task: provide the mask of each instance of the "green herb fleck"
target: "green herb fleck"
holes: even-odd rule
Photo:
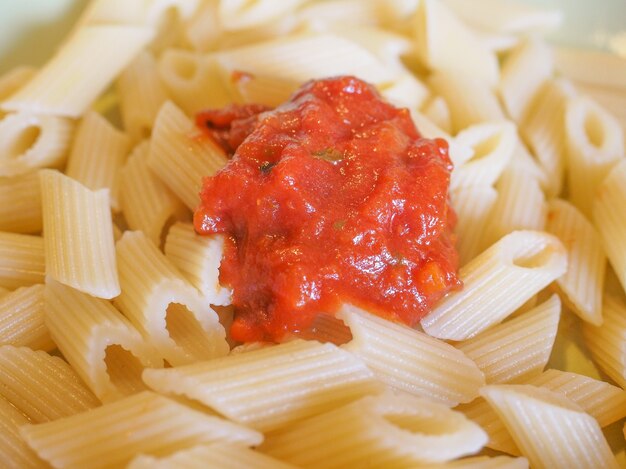
[[[312,156],[316,158],[321,159],[332,162],[336,162],[342,160],[343,156],[341,152],[334,148],[328,147],[328,148],[321,150],[313,152]]]
[[[269,162],[265,162],[259,166],[259,170],[264,174],[268,174],[271,170],[276,164],[276,163]]]

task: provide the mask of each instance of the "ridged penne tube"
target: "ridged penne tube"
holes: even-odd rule
[[[207,108],[218,108],[234,102],[234,87],[229,83],[230,79],[229,72],[224,71],[219,65],[215,55],[201,55],[195,52],[181,49],[168,49],[161,55],[158,65],[159,76],[174,103],[190,115]]]
[[[149,166],[159,177],[191,210],[195,210],[199,202],[199,193],[203,177],[211,176],[226,164],[226,158],[223,151],[209,138],[203,134],[185,114],[172,103],[168,101],[161,108],[154,126],[148,162]]]
[[[0,75],[0,103],[18,90],[34,76],[36,72],[36,68],[29,66],[17,66]],[[0,110],[0,117],[2,117],[2,113]]]
[[[609,174],[598,187],[593,203],[593,221],[602,239],[604,250],[624,290],[626,291],[626,251],[623,246],[626,238],[626,220],[621,214],[620,208],[626,206],[626,162],[623,161],[612,169]]]
[[[233,100],[248,103],[254,103],[261,104],[272,107],[276,107],[288,100],[293,91],[298,88],[298,83],[292,80],[269,76],[254,75],[243,73],[231,72],[230,84],[234,96]],[[397,89],[391,90],[396,92]]]
[[[600,467],[617,469],[618,465],[604,436],[596,420],[584,412],[582,408],[565,397],[552,391],[528,385],[491,385],[482,389],[481,393],[502,419],[510,432],[513,439],[534,468],[553,468],[558,467],[595,469]]]
[[[221,35],[222,31],[217,12],[219,6],[219,2],[211,1],[204,1],[199,4],[196,11],[184,24],[182,34],[186,42],[192,50],[200,52],[206,52],[215,48],[216,42]]]
[[[21,436],[19,432],[19,428],[24,425],[29,423],[28,419],[10,403],[0,395],[0,460],[6,465],[7,469],[44,469],[50,466],[46,462],[42,461],[32,449],[27,444]]]
[[[354,75],[375,85],[392,82],[394,76],[392,72],[384,67],[380,60],[359,44],[339,36],[331,34],[306,34],[279,38],[218,53],[218,60],[224,69],[230,71],[244,71],[253,75],[270,76],[292,81],[297,84],[301,84],[311,79],[342,75]]]
[[[394,106],[401,108],[417,108],[422,105],[424,101],[428,96],[429,92],[425,85],[413,75],[406,70],[402,70],[396,75],[391,83],[387,84],[383,84],[379,86],[378,90],[383,98]]]
[[[554,61],[551,50],[546,43],[534,38],[529,38],[524,41],[511,52],[506,57],[502,64],[500,82],[498,88],[505,108],[510,118],[516,122],[521,122],[525,116],[535,96],[543,84],[552,76],[554,69]]]
[[[563,395],[582,407],[586,412],[596,419],[601,427],[605,427],[625,417],[626,413],[626,391],[607,382],[598,380],[582,375],[553,369],[549,369],[539,375],[528,380],[527,384],[538,386],[545,388]]]
[[[530,231],[516,231],[504,237],[460,269],[459,274],[465,286],[462,290],[448,294],[420,323],[427,333],[435,337],[454,340],[465,340],[500,322],[537,293],[565,272],[567,267],[566,249],[557,238],[547,233]]]
[[[555,55],[556,69],[564,76],[583,83],[602,86],[619,90],[626,88],[626,66],[622,57],[618,54],[602,50],[596,50],[592,48],[568,47],[555,47]]]
[[[605,295],[603,303],[603,323],[598,328],[587,323],[583,324],[583,334],[585,343],[595,363],[609,376],[623,388],[626,388],[626,305],[615,298]]]
[[[565,296],[567,303],[580,318],[598,327],[602,322],[602,295],[604,283],[606,260],[599,233],[580,211],[568,202],[560,199],[553,199],[548,204],[548,212],[546,230],[561,239],[567,250],[568,264],[567,272],[556,281],[558,286]]]
[[[464,0],[445,0],[446,4],[462,19],[478,29],[503,33],[531,33],[553,29],[561,23],[563,14],[556,9],[548,9],[544,6],[536,6],[532,4],[513,2],[501,2],[497,0],[478,0],[468,3]]]
[[[481,397],[468,404],[462,404],[454,409],[461,412],[468,418],[480,426],[488,435],[489,439],[485,446],[491,449],[519,457],[521,453],[503,422],[489,404]]]
[[[165,253],[168,258],[203,295],[208,303],[215,305],[227,305],[231,303],[231,290],[219,284],[219,269],[223,253],[224,237],[220,235],[204,236],[195,233],[193,225],[189,223],[176,223],[169,228],[164,248]]]
[[[440,96],[436,96],[428,101],[422,110],[424,115],[441,129],[448,133],[452,133],[451,115],[449,107],[445,99]]]
[[[0,206],[0,231],[7,231],[19,233],[37,233],[41,231],[43,225],[42,216],[40,186],[38,171],[32,171],[19,176],[11,177],[0,177],[0,198],[3,202]]]
[[[352,306],[345,305],[338,315],[350,328],[353,340],[342,347],[363,360],[375,373],[378,378],[393,388],[435,401],[453,407],[460,402],[469,402],[478,396],[478,390],[485,382],[483,374],[472,360],[450,345],[411,328],[385,320]]]
[[[115,300],[116,304],[144,336],[172,366],[177,366],[199,360],[206,360],[228,354],[229,348],[225,339],[225,333],[217,314],[201,296],[195,288],[187,282],[173,265],[142,232],[133,232],[127,231],[117,244],[117,254],[122,294]]]
[[[45,296],[46,308],[46,324],[55,342],[66,358],[83,380],[101,401],[110,401],[146,388],[140,376],[144,367],[157,367],[163,364],[158,354],[143,341],[141,336],[117,310],[107,301],[89,296],[57,282],[49,281],[46,286]]]
[[[519,316],[489,329],[474,337],[456,345],[467,357],[474,361],[484,374],[487,384],[493,384],[522,382],[530,377],[540,374],[547,363],[553,346],[557,331],[561,309],[561,303],[557,295],[553,295],[550,299],[530,311],[526,312]]]
[[[368,395],[381,392],[384,388],[374,375],[360,359],[332,344],[323,344],[313,341],[294,340],[280,345],[272,346],[185,366],[159,370],[146,370],[143,374],[144,381],[153,389],[162,393],[180,394],[199,401],[232,420],[265,432],[283,428],[303,419],[331,410]]]
[[[0,347],[0,394],[10,402],[33,422],[38,423],[50,421],[94,408],[100,405],[99,401],[85,386],[77,374],[65,361],[58,357],[52,356],[42,351],[34,351],[26,347],[17,347],[6,345]]]
[[[169,456],[162,458],[140,455],[132,460],[126,469],[170,469],[175,467],[189,469],[296,469],[296,467],[283,462],[240,444],[219,444],[201,445],[179,451]]]
[[[150,135],[155,118],[161,106],[168,98],[167,90],[159,77],[157,63],[154,56],[148,51],[143,51],[135,59],[122,73],[117,80],[117,88],[120,98],[120,108],[124,127],[134,141],[140,141]]]
[[[420,3],[416,14],[414,27],[416,32],[417,50],[418,55],[423,63],[432,70],[447,70],[462,76],[478,78],[489,86],[496,86],[499,76],[498,63],[495,54],[484,46],[473,32],[455,16],[443,2],[429,0],[425,0]]]
[[[433,73],[429,78],[428,82],[433,92],[444,98],[449,108],[451,121],[451,130],[454,135],[470,126],[487,122],[505,121],[505,116],[495,94],[485,82],[479,79],[458,74],[453,74],[447,71]]]
[[[149,41],[153,34],[152,30],[144,27],[108,24],[86,26],[75,31],[63,45],[52,59],[24,86],[2,103],[2,109],[26,111],[38,114],[48,114],[71,117],[79,117],[120,72]]]
[[[0,286],[12,290],[23,286],[27,286],[44,282],[45,273],[46,267],[44,249],[44,241],[42,237],[38,236],[4,232],[0,232]]]
[[[251,2],[243,0],[229,1],[231,2],[220,3],[218,11],[220,21],[224,28],[228,30],[237,30],[249,28],[269,22],[277,18],[290,13],[299,5],[305,1],[301,0],[288,0],[277,3],[271,0],[255,0]]]
[[[118,130],[99,114],[90,110],[84,116],[77,129],[72,148],[66,167],[65,174],[92,190],[105,188],[109,190],[111,207],[119,211],[119,186],[118,173],[124,162],[129,151],[130,141],[126,134]]]
[[[575,87],[581,94],[589,97],[596,102],[612,115],[618,122],[626,135],[626,88],[618,89],[596,85],[590,85],[579,82],[575,82]]]
[[[517,458],[513,458],[501,455],[492,457],[484,456],[480,456],[460,459],[438,466],[416,466],[416,469],[421,467],[433,469],[437,467],[442,469],[446,468],[465,469],[528,469],[528,459],[521,457]]]
[[[120,293],[113,239],[113,231],[109,200],[109,194],[107,189],[92,191],[76,181],[56,171],[43,169],[40,173],[45,241],[46,274],[60,282],[94,296],[107,299],[115,297]]]
[[[23,426],[19,431],[38,455],[55,467],[122,467],[138,454],[162,456],[194,445],[218,442],[237,442],[247,445],[257,445],[264,439],[259,433],[227,421],[198,411],[148,390],[86,412],[42,424]]]
[[[451,176],[451,186],[452,190],[462,187],[473,185],[490,185],[495,182],[510,160],[517,145],[517,138],[514,125],[508,122],[500,123],[487,123],[469,127],[457,135],[456,140],[457,145],[470,147],[475,151],[467,161],[455,162],[457,166]]]
[[[120,200],[125,219],[130,229],[143,231],[156,245],[160,246],[170,224],[177,220],[190,219],[189,210],[159,178],[149,169],[147,161],[149,156],[150,146],[149,141],[144,141],[135,147],[121,171],[120,178]]]
[[[27,346],[33,349],[51,351],[57,347],[52,341],[44,321],[44,314],[43,285],[34,285],[29,287],[22,287],[0,297],[0,344],[10,344],[16,346]]]
[[[170,10],[175,10],[178,15],[184,19],[189,18],[194,12],[198,4],[198,0],[147,0],[129,3],[125,0],[94,0],[83,13],[79,20],[78,26],[105,24],[117,24],[142,25],[154,27],[158,27]]]
[[[366,465],[373,467],[414,467],[421,463],[445,462],[461,456],[477,452],[487,440],[487,436],[480,428],[461,414],[430,400],[407,395],[395,395],[390,392],[380,396],[367,397],[332,411],[316,416],[280,431],[268,435],[260,450],[279,459],[304,468],[325,468],[362,467]]]
[[[298,331],[297,337],[307,340],[316,340],[323,343],[328,342],[338,345],[343,345],[350,341],[353,337],[349,327],[344,322],[333,315],[327,314],[320,314],[315,317],[309,329]]]
[[[489,217],[489,221],[485,230],[485,235],[482,248],[487,247],[510,232],[517,230],[544,230],[547,214],[547,207],[544,193],[541,188],[538,180],[529,174],[520,175],[520,168],[507,168],[501,174],[496,184],[498,195]]]
[[[73,126],[71,121],[62,117],[39,115],[29,112],[19,112],[6,115],[0,122],[0,176],[13,176],[20,175],[41,167],[60,167],[64,162],[71,143]]]
[[[488,185],[471,185],[453,190],[450,195],[452,205],[457,215],[457,223],[455,230],[458,236],[456,248],[459,254],[459,264],[464,265],[481,252],[483,241],[483,237],[488,218],[495,203],[498,195],[497,191],[492,187]]]
[[[624,137],[618,121],[600,106],[590,99],[585,97],[577,97],[568,100],[565,112],[565,132],[567,147],[567,156],[569,191],[569,199],[587,216],[591,215],[593,199],[598,186],[616,163],[624,158]]]

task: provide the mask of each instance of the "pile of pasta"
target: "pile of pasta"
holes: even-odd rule
[[[560,23],[561,14],[500,0],[284,0],[94,0],[53,57],[42,68],[19,67],[0,77],[0,457],[3,467],[256,468],[429,467],[484,468],[613,468],[623,459],[626,400],[626,166],[624,155],[626,61],[612,55],[553,48],[542,37]],[[464,288],[445,297],[416,329],[392,323],[347,304],[333,317],[321,315],[313,330],[280,344],[233,344],[227,333],[232,316],[231,291],[218,283],[223,238],[197,236],[190,221],[203,177],[215,174],[227,161],[226,155],[194,126],[195,112],[232,103],[280,104],[307,79],[351,74],[374,84],[388,101],[409,109],[423,136],[447,138],[454,163],[450,194],[458,219],[457,232]]]

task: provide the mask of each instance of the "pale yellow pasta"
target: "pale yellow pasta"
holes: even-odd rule
[[[626,238],[626,220],[622,215],[619,208],[626,206],[626,160],[615,166],[599,186],[593,201],[593,222],[601,237],[604,250],[625,292],[626,290],[626,251],[623,246]]]
[[[626,135],[626,88],[617,89],[606,86],[596,85],[591,85],[579,82],[574,82],[575,87],[579,93],[588,96],[609,112],[612,116],[618,120],[624,134]]]
[[[540,184],[542,190],[546,191],[546,189],[549,185],[548,177],[541,167],[538,161],[530,152],[523,141],[518,138],[518,143],[508,164],[507,169],[518,172],[521,177],[529,176],[537,180]]]
[[[483,248],[487,247],[508,233],[517,230],[543,230],[545,226],[547,213],[547,207],[544,193],[541,189],[539,181],[530,174],[520,175],[520,168],[507,168],[501,173],[496,185],[498,195],[495,203],[491,211],[485,233]]]
[[[553,468],[558,467],[595,469],[600,467],[617,469],[618,465],[604,436],[596,420],[588,414],[579,406],[560,394],[530,385],[490,385],[482,389],[481,393],[504,422],[515,442],[534,468]]]
[[[38,236],[4,232],[0,232],[0,286],[11,290],[23,286],[27,286],[39,283],[43,283],[46,269],[44,250],[44,241],[42,237]]]
[[[140,455],[134,458],[126,469],[170,469],[174,467],[181,469],[294,469],[297,467],[283,462],[240,444],[225,444],[198,445],[188,449],[184,449],[164,458]]]
[[[264,437],[257,432],[196,410],[167,398],[148,391],[144,391],[92,410],[46,423],[20,427],[20,433],[39,456],[55,467],[122,467],[138,453],[159,456],[163,456],[184,448],[200,444],[219,442],[239,442],[246,445],[258,445]]]
[[[288,100],[293,90],[297,88],[297,84],[294,80],[277,77],[246,74],[239,74],[234,71],[231,75],[230,86],[230,92],[233,93],[235,102],[240,101],[246,103],[252,103],[261,104],[272,107],[276,107]],[[411,89],[405,90],[402,83],[397,80],[384,91],[393,96],[400,95],[401,100],[407,96],[402,95],[402,91],[412,93]],[[409,83],[407,88],[411,87],[412,83]]]
[[[469,402],[478,396],[478,390],[485,382],[484,376],[473,361],[450,345],[411,328],[385,320],[352,306],[344,305],[338,315],[350,328],[353,339],[342,347],[364,361],[375,373],[377,377],[392,388],[432,400],[453,407],[460,402]]]
[[[29,423],[29,419],[25,416],[4,398],[0,395],[0,459],[7,469],[44,469],[48,467],[48,464],[41,460],[32,449],[28,446],[19,433],[19,428],[25,424]]]
[[[15,92],[36,74],[36,68],[29,66],[19,66],[9,70],[0,76],[0,102],[4,101],[9,96]],[[0,109],[0,119],[6,114]]]
[[[329,411],[365,396],[382,392],[384,388],[374,375],[360,359],[332,344],[323,344],[313,341],[294,340],[290,342],[184,366],[159,370],[146,370],[143,374],[144,381],[153,389],[163,393],[180,394],[199,401],[232,420],[266,432],[286,427],[317,414]]]
[[[65,361],[58,357],[52,356],[42,351],[34,351],[27,347],[15,347],[10,345],[0,346],[0,394],[10,402],[33,422],[38,423],[50,421],[94,408],[100,405],[98,400],[85,386],[77,374]]]
[[[0,176],[13,176],[20,175],[41,167],[59,167],[63,165],[71,143],[73,128],[73,124],[69,119],[54,116],[39,115],[29,112],[8,113],[0,122]]]
[[[598,327],[585,323],[582,327],[585,343],[596,364],[609,376],[622,387],[626,387],[626,305],[620,300],[605,294],[602,309],[604,322]]]
[[[488,435],[488,442],[484,445],[491,449],[515,456],[521,456],[520,451],[503,422],[489,404],[481,397],[476,399],[468,404],[462,404],[454,409],[461,412],[468,418],[480,426]]]
[[[48,114],[71,117],[79,117],[114,78],[150,40],[153,34],[151,29],[135,26],[109,25],[80,27],[64,44],[54,57],[24,86],[2,103],[0,107],[5,110],[22,111],[39,114]]]
[[[568,82],[561,79],[553,79],[544,84],[538,92],[526,115],[526,119],[520,123],[520,134],[529,147],[531,151],[536,157],[541,167],[547,176],[544,188],[548,196],[557,196],[561,191],[564,178],[565,156],[565,110],[567,99],[575,94],[573,86]]]
[[[557,71],[569,78],[584,83],[609,87],[615,89],[622,89],[626,88],[626,64],[624,58],[606,51],[589,48],[555,47],[555,59]]]
[[[110,302],[87,295],[57,282],[49,281],[46,286],[45,296],[46,308],[46,324],[56,344],[71,365],[100,400],[104,402],[114,400],[146,388],[141,379],[141,373],[144,367],[158,367],[163,365],[161,358],[153,348],[142,340],[140,335],[120,312],[116,310]]]
[[[561,239],[567,250],[568,262],[568,271],[556,281],[572,310],[582,319],[598,327],[602,322],[602,311],[601,306],[606,264],[606,259],[599,234],[590,222],[572,204],[560,199],[553,199],[548,204],[548,214],[546,226],[546,230]]]
[[[474,361],[485,375],[486,382],[490,384],[511,383],[522,382],[533,376],[540,374],[547,363],[556,337],[561,309],[561,303],[557,295],[553,295],[550,299],[531,310],[515,318],[491,328],[472,338],[456,345],[466,356]]]
[[[416,36],[417,53],[421,61],[432,70],[448,71],[455,74],[468,77],[475,77],[490,86],[495,86],[499,78],[499,73],[497,59],[494,53],[486,48],[472,30],[460,21],[456,16],[444,3],[434,0],[422,0],[419,5],[414,21]]]
[[[557,238],[547,233],[531,231],[516,231],[505,236],[460,269],[459,274],[465,286],[461,291],[453,292],[439,302],[429,314],[420,321],[425,331],[435,337],[456,340],[467,339],[500,322],[537,293],[564,273],[567,267],[567,260],[565,248]]]
[[[92,190],[105,188],[109,190],[111,207],[116,210],[120,210],[119,197],[119,182],[118,175],[129,151],[130,143],[128,136],[114,127],[101,115],[90,110],[83,117],[77,129],[65,171],[65,174]]]
[[[220,2],[217,12],[220,23],[227,30],[239,30],[261,25],[272,21],[293,11],[299,4],[304,3],[304,0],[284,0],[277,2],[270,0],[231,0],[226,2]]]
[[[38,171],[32,171],[22,175],[13,177],[0,177],[0,198],[3,202],[0,206],[0,230],[21,233],[37,233],[41,231],[43,225],[42,216],[40,186]]]
[[[521,42],[521,38],[519,36],[509,33],[504,33],[479,29],[474,29],[473,31],[483,45],[489,50],[494,52],[499,55],[510,51]]]
[[[120,109],[125,129],[134,141],[138,141],[149,136],[156,116],[161,106],[168,98],[168,93],[158,74],[157,62],[153,54],[147,51],[143,51],[135,59],[122,73],[117,80],[117,88],[120,99]]]
[[[214,47],[216,42],[222,33],[217,11],[219,4],[219,0],[205,0],[200,2],[196,11],[185,23],[183,29],[182,34],[185,40],[193,50],[204,52],[208,51]]]
[[[117,256],[122,294],[115,299],[115,303],[141,333],[146,341],[152,344],[169,363],[174,366],[185,364],[198,360],[205,360],[225,355],[228,351],[224,328],[219,322],[217,313],[204,300],[197,290],[184,279],[182,275],[158,248],[140,231],[127,231],[117,243]]]
[[[534,98],[542,86],[553,74],[554,62],[551,50],[545,43],[537,39],[531,38],[523,42],[507,55],[502,65],[500,81],[498,89],[505,108],[510,118],[519,123],[524,119]]]
[[[130,229],[142,231],[151,241],[160,246],[171,223],[177,220],[185,220],[190,218],[189,210],[155,174],[149,168],[147,162],[150,150],[150,141],[144,141],[137,145],[128,158],[120,173],[120,201],[124,217]]]
[[[474,150],[469,159],[461,162],[455,161],[455,169],[452,174],[450,184],[451,190],[472,185],[490,185],[494,183],[508,164],[518,143],[514,125],[508,122],[490,123],[479,124],[469,127],[457,135],[456,140],[457,145],[469,147]]]
[[[207,302],[214,305],[227,305],[231,303],[232,290],[219,284],[219,268],[222,260],[224,239],[223,235],[204,236],[196,234],[192,223],[176,223],[169,229],[165,243],[164,250],[167,257],[203,295]]]
[[[424,115],[441,129],[448,133],[451,133],[452,129],[450,109],[445,99],[440,96],[435,96],[428,101],[422,110]]]
[[[444,3],[465,21],[476,28],[506,33],[526,33],[552,29],[558,26],[562,20],[562,14],[559,10],[545,8],[519,2],[515,2],[495,0],[474,0],[470,2],[463,0],[444,0]]]
[[[396,395],[388,393],[377,397],[367,397],[332,411],[316,416],[280,431],[268,435],[260,450],[299,467],[308,468],[377,467],[414,467],[421,463],[445,462],[461,456],[477,452],[487,440],[487,436],[480,427],[467,419],[461,414],[430,400],[407,395]]]
[[[174,10],[183,18],[187,18],[193,14],[198,4],[198,0],[145,0],[130,2],[123,0],[94,0],[85,11],[79,21],[79,25],[108,24],[130,24],[151,26],[156,27],[163,21],[164,17],[169,11]]]
[[[9,344],[17,346],[27,346],[33,349],[38,349],[50,351],[56,348],[44,323],[44,307],[43,296],[44,286],[39,284],[26,287],[22,287],[0,297],[0,344]]]
[[[162,107],[155,122],[152,137],[148,165],[170,189],[177,196],[193,211],[199,203],[199,192],[203,177],[211,176],[225,165],[226,159],[223,150],[216,145],[211,139],[204,135],[186,115],[172,103],[168,101]]]
[[[425,467],[432,469],[440,468],[485,469],[528,469],[528,460],[524,458],[513,458],[505,456],[495,456],[493,457],[481,456],[466,458],[453,461],[445,464],[424,466],[415,466],[416,468]]]
[[[452,205],[458,218],[455,230],[458,236],[456,247],[459,254],[459,265],[463,266],[481,252],[483,244],[483,239],[488,218],[497,200],[498,192],[489,185],[471,185],[453,190],[450,195]]]
[[[418,108],[424,101],[429,93],[425,85],[412,74],[405,70],[400,72],[396,75],[391,83],[381,85],[377,88],[383,99],[397,107],[404,108]]]
[[[120,294],[113,239],[113,232],[108,189],[92,191],[73,179],[53,170],[41,170],[40,174],[45,246],[46,274],[60,282],[84,292],[102,298],[112,298]]]
[[[597,188],[612,167],[624,158],[624,136],[618,122],[611,115],[595,102],[585,97],[577,97],[568,100],[565,111],[565,131],[567,147],[568,182],[570,200],[587,216],[591,216],[593,199]]]
[[[450,111],[452,134],[456,134],[470,126],[482,123],[504,121],[505,116],[496,96],[487,83],[479,79],[445,71],[437,71],[430,76],[428,82],[433,91],[444,98]]]

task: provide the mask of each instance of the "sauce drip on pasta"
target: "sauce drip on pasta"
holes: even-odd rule
[[[266,340],[279,341],[289,334],[306,330],[319,312],[334,313],[342,302],[357,304],[381,316],[410,325],[416,324],[443,295],[460,285],[452,229],[456,219],[449,205],[448,190],[451,167],[446,141],[421,138],[406,109],[398,109],[383,101],[371,85],[350,76],[308,82],[288,102],[269,112],[261,107],[202,112],[197,119],[219,143],[235,153],[229,164],[213,177],[205,178],[199,207],[195,214],[195,229],[202,234],[223,233],[227,238],[220,276],[221,282],[232,287],[235,317],[231,332],[234,339],[242,341]]]

